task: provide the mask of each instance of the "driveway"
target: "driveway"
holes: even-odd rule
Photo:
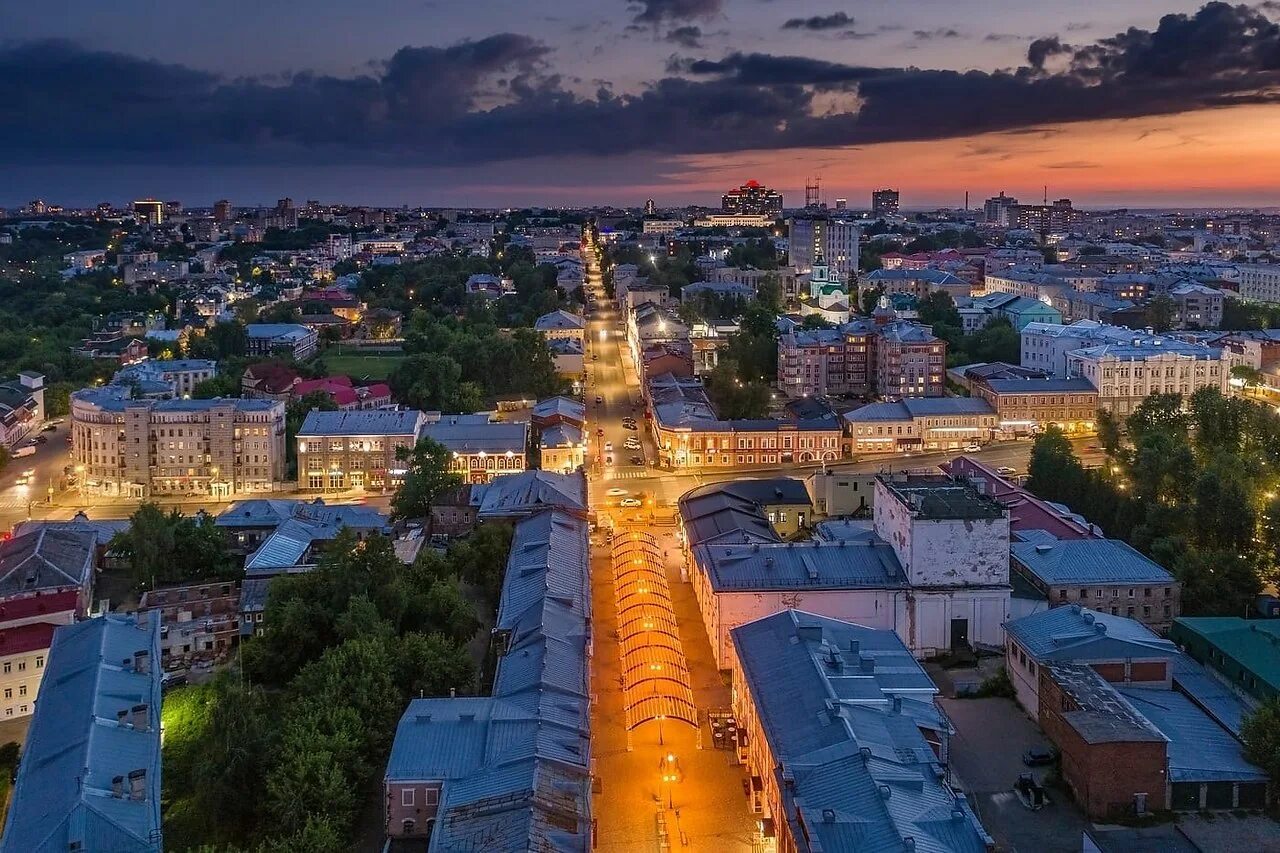
[[[954,784],[966,793],[986,829],[996,841],[999,849],[1011,853],[1079,853],[1085,817],[1060,789],[1050,789],[1050,804],[1036,813],[1026,809],[1013,792],[1012,787],[1019,774],[1029,771],[1021,762],[1022,753],[1030,747],[1049,743],[1038,728],[1012,700],[997,698],[980,699],[942,699],[941,703],[957,730],[950,743],[951,768]],[[1033,772],[1042,781],[1049,768],[1036,768]]]

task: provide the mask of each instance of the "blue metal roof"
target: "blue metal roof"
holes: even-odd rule
[[[1265,782],[1269,779],[1265,772],[1245,759],[1241,743],[1183,694],[1172,690],[1116,685],[1117,691],[1168,739],[1169,776],[1171,782],[1207,782],[1224,781]]]
[[[1098,584],[1138,584],[1143,583],[1166,584],[1174,581],[1171,574],[1121,540],[1111,539],[1074,539],[1066,540],[1027,542],[1012,542],[1010,548],[1013,558],[1046,585]]]
[[[422,427],[420,435],[431,439],[441,444],[451,451],[475,453],[482,451],[491,454],[505,453],[522,454],[526,451],[528,442],[528,424],[503,422],[469,423],[454,423],[440,422],[427,424]]]
[[[1094,611],[1073,604],[1053,608],[1004,623],[1005,632],[1040,661],[1054,660],[1071,661],[1108,660],[1131,658],[1172,657],[1178,653],[1175,644],[1159,637],[1136,620]]]
[[[1022,378],[986,379],[984,384],[996,393],[1026,393],[1031,394],[1042,393],[1090,393],[1095,392],[1093,385],[1085,378]]]
[[[401,720],[387,768],[387,780],[438,780],[445,783],[429,851],[470,849],[564,851],[588,851],[590,844],[590,769],[588,644],[591,600],[587,566],[588,534],[586,521],[563,510],[548,509],[519,521],[514,531],[495,628],[509,638],[498,664],[491,698],[416,699]]]
[[[793,543],[707,544],[697,546],[693,553],[694,563],[708,578],[714,592],[765,590],[901,588],[908,584],[892,547],[882,540],[875,538],[830,542],[810,541]]]
[[[537,470],[531,470],[514,474],[497,476],[487,484],[474,484],[471,490],[471,504],[479,507],[478,514],[481,518],[512,517],[527,515],[548,508],[582,511],[586,510],[586,489],[585,476],[579,473],[566,474]]]
[[[916,853],[960,853],[985,851],[992,842],[963,798],[946,786],[935,755],[921,734],[917,715],[910,707],[931,705],[938,690],[896,634],[790,609],[735,628],[731,632],[749,696],[775,761],[786,813],[775,818],[789,823],[798,838],[800,820],[824,850],[902,851],[905,837],[914,838]]]
[[[423,412],[416,410],[375,410],[323,411],[313,410],[307,414],[302,426],[297,433],[298,437],[319,436],[416,436],[424,417]]]
[[[55,633],[22,758],[0,849],[4,853],[63,853],[74,848],[89,851],[160,851],[160,745],[161,671],[158,618],[139,623],[137,616],[109,615],[59,628]],[[141,727],[119,722],[118,713],[145,704]],[[140,798],[130,798],[130,772],[145,771]],[[113,796],[113,778],[124,776],[122,797]],[[134,655],[140,651],[148,653],[138,673],[134,668]]]
[[[389,530],[386,517],[367,507],[339,506],[326,506],[297,502],[291,512],[245,561],[246,572],[259,572],[281,570],[304,565],[308,552],[317,541],[326,541],[336,538],[344,527],[385,532]]]

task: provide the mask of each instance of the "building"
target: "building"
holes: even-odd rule
[[[850,316],[850,299],[848,281],[836,274],[822,256],[818,256],[808,275],[808,290],[800,292],[800,315],[805,316],[816,316],[828,323],[837,325],[848,323]]]
[[[791,218],[788,222],[788,246],[790,265],[801,273],[813,268],[820,257],[830,266],[833,276],[844,282],[851,281],[859,266],[859,247],[860,231],[857,225],[852,222],[825,216],[804,215]]]
[[[986,401],[996,413],[998,428],[1003,434],[1017,436],[1035,433],[1053,425],[1069,434],[1087,434],[1095,432],[1098,403],[1097,392],[1088,380],[1081,378],[1051,378],[1041,374],[1034,376],[988,378],[975,376],[969,380],[973,396]]]
[[[1171,288],[1168,293],[1177,306],[1177,319],[1181,328],[1216,329],[1222,325],[1224,300],[1228,297],[1222,291],[1196,282],[1185,282]]]
[[[1280,644],[1280,620],[1246,620],[1239,617],[1180,617],[1174,620],[1169,636],[1192,658],[1215,672],[1235,689],[1242,691],[1261,703],[1280,696],[1280,659],[1276,651]]]
[[[832,395],[865,395],[877,393],[887,397],[924,396],[941,396],[945,389],[946,343],[935,337],[927,326],[882,317],[872,321],[856,319],[835,329],[795,330],[785,332],[779,337],[778,388],[790,398]]]
[[[154,227],[162,224],[165,220],[166,210],[165,202],[149,198],[132,201],[131,208],[137,221],[141,224]]]
[[[693,225],[698,228],[751,228],[764,229],[772,227],[776,220],[775,216],[768,214],[730,213],[713,213],[701,216],[694,220]]]
[[[390,843],[413,842],[430,853],[468,849],[590,851],[592,842],[590,717],[592,634],[587,522],[575,514],[549,508],[516,523],[492,640],[498,658],[490,696],[412,699],[397,728],[385,774],[385,833]]]
[[[1251,301],[1274,303],[1280,303],[1280,264],[1236,264],[1238,291],[1240,298]]]
[[[213,219],[218,223],[228,223],[234,220],[235,216],[234,208],[229,200],[223,199],[215,202],[212,211]]]
[[[954,299],[969,296],[972,286],[970,282],[944,270],[928,268],[918,269],[908,268],[878,269],[866,274],[862,279],[861,286],[864,290],[870,288],[877,289],[886,295],[905,294],[922,300],[935,291],[943,291]]]
[[[529,468],[527,453],[529,446],[529,423],[493,422],[460,416],[445,415],[438,421],[425,423],[419,436],[437,441],[450,452],[453,460],[451,471],[460,475],[469,483],[484,483],[499,475],[521,472]]]
[[[692,585],[718,665],[726,669],[731,663],[730,631],[740,625],[793,606],[838,619],[856,620],[871,627],[895,630],[916,656],[925,657],[974,646],[1001,647],[1009,603],[1007,511],[964,482],[938,477],[901,478],[895,483],[882,476],[876,480],[872,528],[847,539],[785,542],[756,504],[744,501],[681,500],[677,518],[686,548]]]
[[[374,533],[383,533],[389,530],[386,517],[375,509],[358,504],[329,506],[319,498],[309,501],[286,499],[250,499],[236,502],[217,516],[215,524],[224,534],[232,551],[244,557],[259,550],[263,543],[287,521],[299,520],[355,530],[358,539]]]
[[[1168,571],[1120,540],[1090,537],[1058,539],[1045,531],[1019,533],[1021,540],[1011,544],[1011,569],[1041,595],[1053,607],[1076,604],[1113,615],[1122,615],[1158,632],[1166,632],[1181,610],[1181,586]]]
[[[326,411],[311,410],[297,433],[297,455],[298,489],[311,491],[380,490],[396,487],[402,482],[408,463],[398,458],[400,451],[409,451],[417,442],[427,417],[419,410],[372,410]]]
[[[248,338],[247,351],[250,356],[265,356],[282,353],[292,355],[297,361],[306,360],[316,353],[318,342],[318,332],[304,325],[287,323],[263,324],[249,324],[245,327]]]
[[[1039,717],[1040,669],[1054,663],[1088,664],[1110,679],[1116,682],[1170,686],[1173,674],[1172,662],[1178,655],[1177,647],[1171,641],[1162,639],[1134,620],[1091,610],[1080,604],[1074,603],[1009,621],[1005,624],[1006,638],[1005,649],[1006,669],[1014,686],[1017,699],[1033,718]]]
[[[121,369],[112,379],[112,384],[146,386],[149,382],[167,388],[166,397],[190,397],[198,384],[216,377],[217,365],[215,361],[203,359],[184,359],[180,360],[145,360]],[[144,386],[143,393],[147,393]]]
[[[562,310],[558,310],[537,318],[534,325],[535,330],[542,334],[546,339],[568,339],[583,342],[585,334],[585,319],[579,315]]]
[[[1098,405],[1122,419],[1135,410],[1147,396],[1157,393],[1180,393],[1185,399],[1202,387],[1214,388],[1225,396],[1230,393],[1230,359],[1222,350],[1163,337],[1136,334],[1130,341],[1123,343],[1106,343],[1073,351],[1067,354],[1068,375],[1083,377],[1098,390]]]
[[[293,385],[290,395],[293,401],[300,400],[310,394],[318,393],[327,395],[341,411],[380,409],[392,405],[390,386],[385,383],[374,383],[367,386],[354,386],[349,376],[332,376],[319,379],[300,381]]]
[[[41,374],[24,370],[14,381],[0,382],[0,447],[15,449],[33,430],[43,425],[45,418],[44,391],[45,377]]]
[[[985,201],[983,209],[983,218],[986,223],[1007,226],[1009,221],[1009,211],[1018,205],[1018,199],[1006,196],[1002,190],[998,196],[989,198]]]
[[[642,233],[647,234],[656,234],[660,235],[671,234],[681,230],[686,227],[684,220],[678,219],[662,219],[647,217],[642,221]]]
[[[741,186],[724,194],[722,198],[722,213],[727,214],[740,214],[763,215],[776,219],[781,216],[783,209],[783,198],[780,192],[761,185],[757,180],[749,180]]]
[[[587,439],[583,428],[569,423],[560,423],[539,428],[538,443],[540,455],[539,467],[543,470],[568,474],[580,469],[585,465],[587,452]]]
[[[970,306],[983,310],[988,318],[1001,318],[1007,320],[1015,331],[1020,331],[1032,322],[1045,323],[1061,323],[1062,316],[1059,310],[1039,299],[1005,293],[993,293],[971,300]]]
[[[812,472],[804,480],[813,508],[815,517],[848,517],[869,518],[873,508],[876,474],[828,469]]]
[[[150,613],[160,624],[160,652],[162,663],[172,665],[189,665],[197,661],[220,662],[224,660],[238,640],[240,632],[239,617],[239,584],[229,581],[212,583],[186,585],[149,590],[143,593],[138,606],[139,611]]]
[[[208,496],[215,499],[281,489],[284,477],[285,404],[276,401],[223,398],[203,400],[155,400],[130,398],[127,385],[77,391],[71,395],[71,463],[83,468],[83,491],[100,496],[147,497],[154,495]]]
[[[897,453],[925,450],[963,449],[973,443],[991,440],[998,428],[998,419],[995,411],[985,400],[964,397],[904,398],[898,401],[873,403],[846,413],[843,419],[855,453]]]
[[[264,399],[286,402],[293,398],[294,390],[302,380],[300,375],[295,369],[278,361],[271,361],[249,365],[244,371],[241,382],[241,395],[249,399]]]
[[[898,190],[890,189],[882,189],[871,192],[871,217],[897,216],[899,212],[900,195]]]
[[[113,614],[62,627],[55,633],[44,680],[23,751],[0,845],[2,853],[57,853],[102,850],[154,853],[161,852],[161,746],[160,719],[161,699],[160,624],[144,615],[131,616]]]
[[[747,528],[773,532],[773,536],[789,537],[810,527],[813,521],[814,511],[811,499],[803,481],[786,477],[760,479],[743,479],[700,486],[684,494],[679,501],[681,526],[687,538],[704,543],[731,541],[739,542],[742,528],[725,526],[725,519],[734,519],[736,523],[751,519]]]
[[[745,754],[752,810],[760,815],[767,845],[783,853],[858,850],[928,850],[977,853],[996,849],[965,799],[947,784],[949,724],[933,702],[938,690],[893,631],[879,630],[790,608],[733,629],[733,708]]]

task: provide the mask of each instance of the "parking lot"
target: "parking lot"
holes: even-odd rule
[[[1050,768],[1029,769],[1022,764],[1021,756],[1029,747],[1046,745],[1047,741],[1038,728],[1012,700],[997,698],[980,699],[944,699],[940,701],[957,730],[949,745],[953,783],[967,794],[984,827],[995,839],[1000,850],[1012,853],[1078,853],[1086,821],[1083,815],[1059,788],[1049,788],[1049,805],[1034,812],[1023,806],[1012,789],[1020,773],[1033,772],[1042,782]]]

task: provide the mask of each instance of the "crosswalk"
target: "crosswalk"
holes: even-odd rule
[[[648,479],[652,476],[650,472],[644,469],[635,468],[630,470],[622,469],[615,470],[600,479],[603,481],[633,479]]]

